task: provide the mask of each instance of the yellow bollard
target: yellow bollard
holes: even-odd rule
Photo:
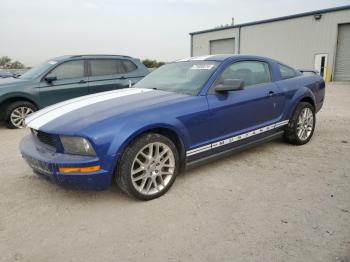
[[[328,64],[327,63],[326,71],[326,75],[325,80],[326,82],[330,82],[331,75],[330,71],[331,73],[330,67],[332,67]]]

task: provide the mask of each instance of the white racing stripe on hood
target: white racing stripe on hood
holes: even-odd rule
[[[152,91],[154,91],[151,89],[127,88],[129,89],[123,89],[112,91],[99,93],[76,98],[69,100],[50,106],[39,111],[27,117],[24,123],[29,127],[37,130],[44,125],[68,113],[82,108],[87,106],[101,102],[120,97]]]
[[[123,89],[119,90],[116,90],[98,93],[92,94],[71,99],[61,102],[55,104],[44,108],[34,113],[29,115],[26,119],[26,122],[29,122],[49,112],[61,107],[80,101],[91,98],[92,97],[96,98],[100,96],[104,96],[107,94],[113,94],[117,92],[124,91]]]

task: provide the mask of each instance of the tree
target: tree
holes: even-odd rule
[[[25,67],[22,63],[18,61],[13,61],[15,62],[10,63],[8,68],[13,69],[24,69]]]
[[[11,60],[10,58],[6,56],[2,56],[1,58],[0,56],[0,66],[1,68],[5,68],[7,64],[8,65],[11,61]]]
[[[145,66],[149,68],[157,68],[165,64],[164,62],[159,62],[155,60],[146,59],[142,61]]]
[[[26,67],[21,62],[17,61],[12,62],[11,58],[10,58],[6,56],[2,56],[1,58],[0,56],[0,68],[9,69],[23,69]]]

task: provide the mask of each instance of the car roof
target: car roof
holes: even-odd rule
[[[135,59],[129,56],[123,55],[119,55],[101,54],[84,54],[82,55],[66,55],[58,57],[57,57],[51,60],[60,61],[62,61],[71,59],[86,58],[84,59],[95,58],[93,59],[99,58],[103,59],[104,58],[124,58]]]
[[[250,55],[230,54],[218,54],[216,55],[211,55],[203,56],[191,57],[183,59],[178,60],[175,62],[194,61],[215,61],[222,62],[228,59],[232,59],[236,58],[243,59],[254,59],[273,60],[271,59],[266,57],[260,56]]]

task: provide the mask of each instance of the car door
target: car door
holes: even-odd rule
[[[125,75],[126,71],[120,59],[89,59],[89,89],[90,93],[94,93],[129,87],[130,84],[128,79]]]
[[[60,64],[52,70],[44,77],[40,83],[39,95],[43,106],[47,106],[55,103],[73,98],[89,94],[88,83],[88,78],[86,74],[85,65],[84,60],[74,60],[72,61],[68,61]],[[49,77],[56,80],[51,81],[47,81]]]
[[[212,136],[214,142],[223,139],[248,132],[271,124],[277,120],[283,108],[280,104],[282,95],[276,84],[272,82],[271,70],[269,62],[250,60],[252,61],[242,61],[236,62],[225,68],[210,90],[207,96],[209,108],[210,122],[212,127]],[[215,86],[226,79],[239,79],[244,81],[244,88],[240,90],[224,92],[215,92]]]

